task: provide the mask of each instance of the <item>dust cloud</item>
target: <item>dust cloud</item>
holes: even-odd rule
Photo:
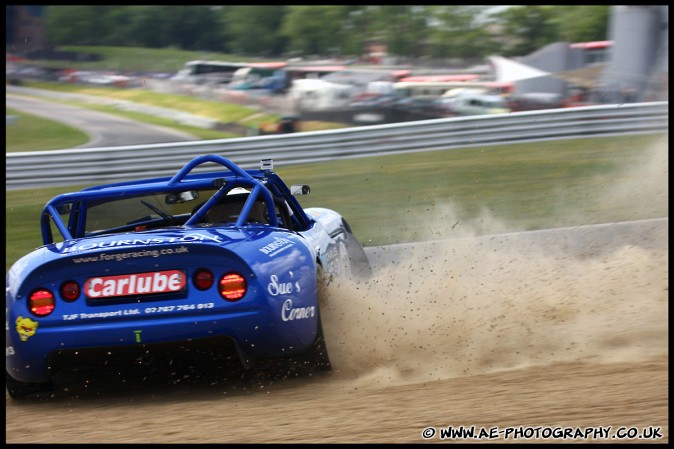
[[[549,232],[542,238],[531,238],[530,233],[498,235],[509,226],[486,213],[472,225],[450,230],[452,205],[445,205],[439,221],[427,225],[428,234],[435,240],[427,244],[384,247],[371,254],[373,277],[355,284],[335,279],[328,287],[322,311],[327,342],[336,375],[351,385],[379,387],[461,377],[561,362],[635,362],[668,353],[668,240],[666,225],[653,237],[619,234],[611,227],[594,235],[585,230]],[[655,203],[668,200],[667,142],[659,142],[650,149],[642,164],[625,169],[596,196],[610,195],[646,213],[652,211]],[[443,228],[453,239],[442,239]],[[488,231],[494,235],[471,238]]]
[[[599,192],[600,202],[615,198],[625,207],[631,209],[638,216],[651,216],[655,213],[664,210],[668,216],[668,135],[660,138],[647,148],[643,156],[643,160],[633,166],[624,167],[619,172],[617,181],[607,186]]]

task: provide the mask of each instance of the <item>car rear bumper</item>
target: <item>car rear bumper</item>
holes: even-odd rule
[[[245,366],[252,358],[290,355],[306,350],[315,338],[317,321],[304,320],[303,326],[292,331],[278,326],[268,310],[243,310],[237,312],[197,315],[124,319],[70,324],[63,322],[58,326],[38,328],[35,333],[24,341],[18,338],[18,334],[8,329],[6,337],[7,354],[6,359],[6,371],[14,379],[25,382],[45,382],[54,374],[51,364],[57,354],[75,354],[79,350],[89,353],[99,350],[103,354],[111,348],[132,350],[167,343],[178,343],[213,337],[229,338]]]

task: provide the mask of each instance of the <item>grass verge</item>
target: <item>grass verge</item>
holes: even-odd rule
[[[469,235],[519,231],[660,217],[668,216],[667,156],[668,134],[566,140],[360,158],[321,163],[286,166],[278,164],[276,170],[288,184],[305,183],[312,187],[311,195],[299,198],[304,207],[318,206],[336,209],[348,219],[357,237],[367,246],[431,240]],[[77,190],[76,186],[69,188],[53,188],[6,192],[6,267],[40,244],[39,215],[44,203],[60,193]]]

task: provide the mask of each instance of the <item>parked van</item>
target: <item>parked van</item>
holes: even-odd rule
[[[458,115],[476,115],[506,113],[511,112],[504,98],[498,95],[489,94],[477,89],[452,89],[442,96],[442,103],[443,107],[447,113]]]

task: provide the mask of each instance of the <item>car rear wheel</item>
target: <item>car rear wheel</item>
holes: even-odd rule
[[[296,358],[295,363],[298,363],[308,369],[319,372],[331,371],[331,364],[323,331],[319,314],[318,330],[316,338],[313,344],[307,351]]]
[[[10,396],[14,399],[22,399],[42,393],[52,392],[53,386],[52,382],[31,383],[18,381],[13,378],[6,372],[6,388]]]

